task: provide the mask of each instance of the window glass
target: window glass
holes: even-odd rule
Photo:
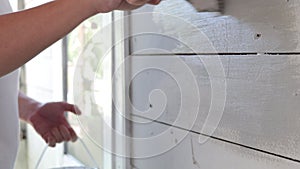
[[[102,129],[104,118],[110,124],[111,114],[111,52],[109,52],[107,47],[111,45],[111,31],[108,25],[109,25],[111,18],[111,14],[104,14],[102,15],[98,15],[86,21],[75,29],[68,37],[67,49],[68,61],[67,63],[68,67],[68,102],[76,103],[82,112],[81,116],[76,116],[70,115],[69,120],[79,136],[86,145],[95,161],[89,156],[81,142],[79,140],[75,143],[68,143],[67,152],[69,153],[85,164],[90,167],[96,167],[95,160],[98,166],[103,166],[103,152],[102,148],[104,140]]]

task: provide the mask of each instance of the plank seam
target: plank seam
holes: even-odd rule
[[[227,144],[231,144],[237,146],[239,146],[245,148],[262,153],[277,157],[283,159],[291,161],[298,163],[300,163],[300,160],[290,157],[289,157],[272,152],[264,150],[257,148],[242,144],[232,141],[217,137],[213,136],[210,136],[206,134],[191,130],[186,129],[182,127],[178,126],[171,125],[165,122],[160,121],[151,119],[146,117],[141,116],[133,114],[131,115],[133,116],[147,120],[158,123],[163,125],[170,126],[171,126],[178,129],[187,131],[195,134],[200,135],[211,138],[212,139],[227,143]]]
[[[250,53],[252,52],[246,53],[237,53],[231,52],[233,53],[160,53],[154,54],[156,53],[150,54],[132,54],[132,56],[168,56],[172,55],[179,56],[185,55],[183,56],[205,56],[209,55],[216,56],[223,56],[242,55],[240,56],[247,55],[245,56],[251,55],[255,55],[259,56],[264,55],[277,56],[296,55],[300,55],[300,52],[278,52],[280,53],[273,52],[269,52],[255,53],[257,52]]]

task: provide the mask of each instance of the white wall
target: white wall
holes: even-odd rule
[[[131,19],[131,76],[128,80],[131,84],[129,92],[131,96],[133,125],[132,134],[134,138],[143,138],[143,140],[136,139],[132,143],[132,153],[131,168],[159,168],[163,169],[202,168],[210,169],[253,168],[300,168],[299,123],[299,69],[299,23],[300,19],[297,14],[300,7],[300,1],[262,0],[227,0],[225,4],[225,14],[198,13],[185,0],[166,0],[156,7],[148,6],[135,11]],[[151,12],[146,14],[142,12]]]

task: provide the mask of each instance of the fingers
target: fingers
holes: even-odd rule
[[[50,136],[49,136],[47,140],[48,145],[51,147],[55,147],[56,146],[56,142],[54,138]]]
[[[127,0],[127,4],[128,3],[132,5],[139,6],[143,5],[147,3],[155,5],[160,4],[158,3],[162,0]]]
[[[62,136],[64,141],[70,141],[72,138],[70,133],[68,129],[63,125],[61,125],[60,127],[59,125],[60,132]]]
[[[57,128],[53,128],[50,132],[46,133],[43,137],[42,135],[43,138],[50,147],[55,147],[57,143],[60,143],[64,141],[70,141],[75,142],[78,138],[75,132],[71,127],[67,127],[63,125],[62,125]]]
[[[54,137],[57,143],[61,143],[63,141],[63,137],[61,133],[58,129],[58,127],[57,129],[56,127],[52,129],[51,132],[51,133]]]
[[[126,0],[127,2],[128,3],[132,5],[138,6],[143,5],[149,2],[151,0]]]
[[[66,126],[62,125],[61,125],[57,128],[53,128],[51,131],[51,132],[54,137],[56,141],[56,143],[60,143],[64,141],[70,141],[70,140],[74,142],[75,141],[77,140],[77,136],[75,132],[71,127],[67,128]]]
[[[68,128],[64,126],[61,126],[61,132],[64,138],[64,141],[70,141],[75,142],[78,138],[78,137],[74,130],[70,127]]]
[[[74,130],[70,127],[70,128],[67,129],[69,130],[71,137],[71,141],[74,142],[78,139],[78,138]]]
[[[48,133],[43,136],[42,136],[45,141],[48,145],[50,147],[55,147],[56,143],[56,141],[53,135],[49,132],[50,133]]]

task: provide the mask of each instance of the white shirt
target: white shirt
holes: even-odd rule
[[[18,83],[19,72],[18,70],[11,73],[0,78],[0,169],[13,169],[15,161],[18,148],[19,137],[18,102],[18,88],[19,84]],[[12,10],[8,0],[0,0],[0,15],[11,12]],[[0,42],[1,44],[6,42]]]

